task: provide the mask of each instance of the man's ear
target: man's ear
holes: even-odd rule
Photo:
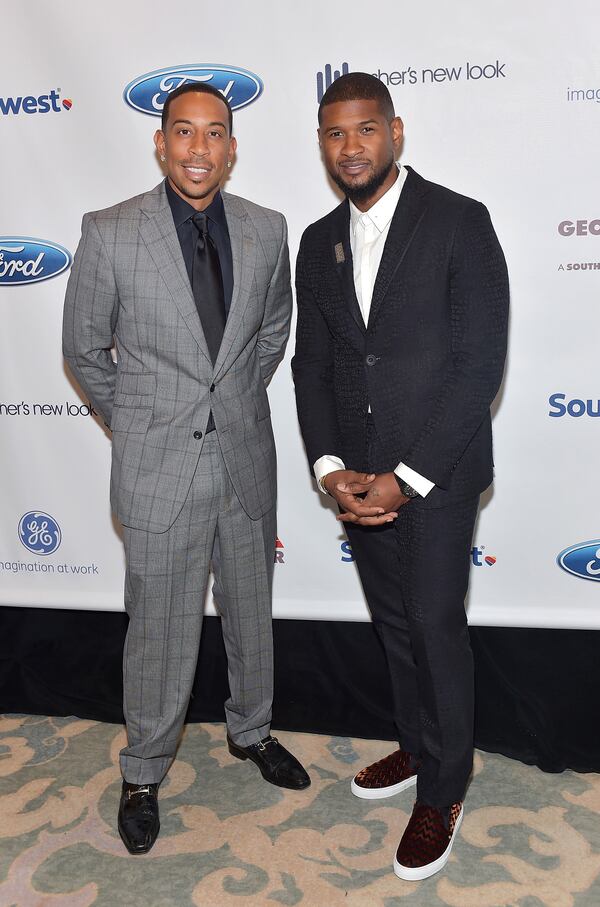
[[[163,131],[160,129],[155,132],[154,139],[154,143],[158,154],[162,161],[165,159],[165,137]]]
[[[237,148],[237,142],[236,137],[232,136],[229,143],[228,163],[231,164],[235,155]]]
[[[394,147],[398,150],[401,146],[403,141],[404,128],[402,119],[398,116],[396,116],[390,121],[390,125]]]

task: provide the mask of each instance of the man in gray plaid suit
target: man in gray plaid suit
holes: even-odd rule
[[[129,744],[120,752],[123,781],[118,827],[130,853],[146,853],[159,832],[158,786],[175,756],[195,673],[205,592],[211,563],[215,579],[213,591],[222,620],[231,694],[225,705],[230,752],[256,763],[267,781],[297,790],[311,783],[300,763],[270,735],[273,678],[271,596],[276,530],[276,460],[266,387],[282,357],[289,330],[291,295],[286,223],[281,214],[219,191],[236,149],[230,106],[222,94],[205,83],[184,85],[168,96],[155,144],[168,176],[157,188],[105,210],[85,215],[65,300],[63,341],[64,355],[83,390],[112,431],[111,504],[122,525],[126,559],[125,604],[130,619],[124,653],[124,706]]]

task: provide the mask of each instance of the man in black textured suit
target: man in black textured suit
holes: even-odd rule
[[[324,95],[319,110],[319,139],[328,173],[348,198],[331,213],[309,227],[302,237],[297,266],[298,327],[293,368],[299,418],[309,460],[321,489],[337,499],[369,606],[389,664],[400,749],[355,775],[352,793],[367,800],[390,796],[417,783],[417,800],[395,857],[394,872],[404,879],[423,879],[444,867],[462,818],[464,793],[473,763],[473,666],[464,607],[469,571],[469,555],[479,496],[493,478],[490,406],[501,383],[506,349],[508,290],[506,264],[485,206],[425,180],[412,169],[395,164],[404,132],[386,87],[371,75],[353,72],[336,80]]]

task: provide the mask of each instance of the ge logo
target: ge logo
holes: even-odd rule
[[[32,511],[25,514],[19,522],[18,533],[21,543],[31,552],[38,555],[48,555],[54,553],[59,547],[61,543],[61,530],[54,518],[44,512]]]

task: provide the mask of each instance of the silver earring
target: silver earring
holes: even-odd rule
[[[161,162],[165,162],[166,159],[164,155],[160,155],[162,156],[160,158]]]
[[[231,168],[232,164],[231,161],[228,161],[227,163],[227,167],[230,168]]]

